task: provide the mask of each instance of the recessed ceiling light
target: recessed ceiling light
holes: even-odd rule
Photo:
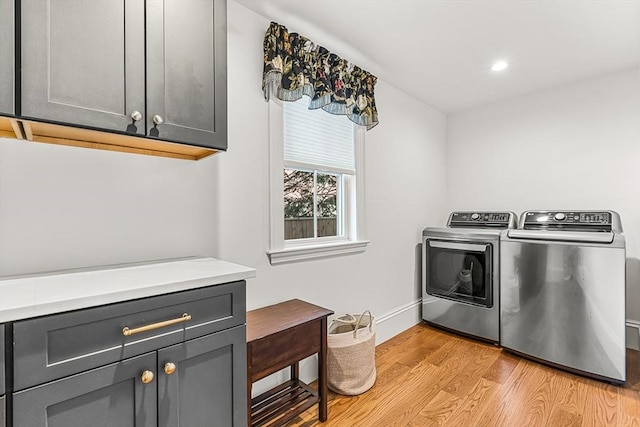
[[[491,66],[491,70],[494,71],[502,71],[506,69],[509,65],[506,61],[497,61]]]

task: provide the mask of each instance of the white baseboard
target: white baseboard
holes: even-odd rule
[[[403,305],[379,316],[376,316],[375,322],[376,326],[376,346],[417,324],[421,322],[421,304],[422,300],[419,299]]]
[[[627,319],[626,322],[626,347],[630,349],[640,350],[640,322],[635,320]]]

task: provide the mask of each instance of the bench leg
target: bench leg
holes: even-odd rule
[[[319,404],[318,413],[319,411],[319,420],[322,422],[326,421],[328,416],[327,387],[327,318],[323,317],[321,320],[321,342],[320,351],[318,354],[318,382]]]

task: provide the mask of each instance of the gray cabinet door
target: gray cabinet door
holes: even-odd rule
[[[226,0],[147,0],[147,125],[149,136],[163,139],[219,149],[226,149],[227,143],[226,13]],[[155,115],[162,119],[162,124],[153,123]]]
[[[14,87],[15,83],[14,78],[14,21],[15,17],[14,10],[14,0],[0,0],[0,96],[0,114],[14,115]]]
[[[0,427],[5,427],[6,418],[5,411],[5,398],[4,396],[0,396]]]
[[[122,1],[104,0],[79,1],[75,0],[21,0],[21,113],[23,117],[143,135],[145,131],[144,119],[134,124],[131,115],[134,111],[145,113],[144,38],[144,0],[126,0]]]
[[[194,427],[240,427],[246,425],[246,327],[244,325],[196,339],[158,351],[158,393],[159,427],[189,426]],[[170,363],[175,365],[175,372],[166,375],[165,368]]]
[[[4,352],[5,354],[4,339],[4,330],[5,326],[2,324],[0,324],[0,395],[3,395],[5,392],[5,357]]]
[[[156,379],[145,385],[141,380],[141,375],[146,369],[155,372],[156,360],[156,352],[143,355],[19,392],[14,394],[13,403],[13,427],[157,427],[157,384]]]

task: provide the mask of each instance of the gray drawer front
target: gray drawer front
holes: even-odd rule
[[[0,395],[5,394],[5,361],[4,356],[5,358],[4,335],[4,325],[0,324]]]
[[[246,293],[244,280],[231,283],[82,310],[18,322],[14,323],[14,390],[19,390],[110,363],[246,323]],[[181,317],[184,312],[192,316],[192,320],[125,337],[122,332],[124,327],[135,328]]]
[[[5,407],[5,398],[6,397],[2,396],[0,398],[0,427],[5,427],[5,416],[6,418],[5,412],[6,414]]]

